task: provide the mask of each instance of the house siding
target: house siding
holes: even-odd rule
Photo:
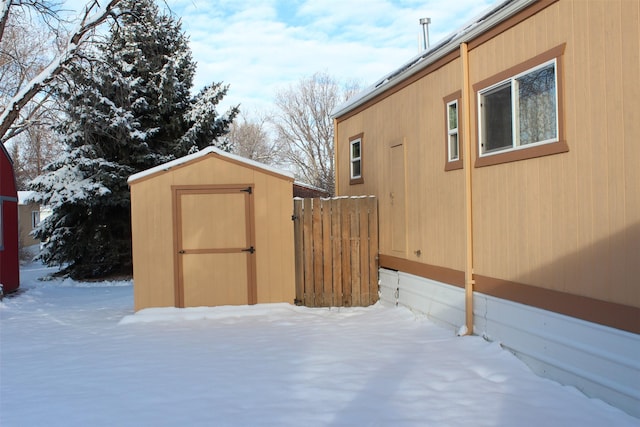
[[[414,74],[402,70],[398,81],[392,80],[336,113],[337,193],[341,196],[369,194],[378,196],[380,217],[381,301],[409,306],[454,329],[472,320],[474,332],[498,341],[523,359],[537,372],[568,384],[640,417],[640,365],[636,362],[640,333],[640,119],[640,3],[636,1],[514,0],[495,12],[504,21],[494,22],[492,17],[478,24],[483,30],[461,38],[445,52],[434,51],[434,63],[423,57]],[[550,52],[558,55],[558,71],[560,141],[528,151],[528,158],[503,157],[503,163],[479,161],[477,95],[484,83]],[[460,90],[463,95],[460,110],[470,120],[461,120],[466,169],[445,170],[445,145],[444,99]],[[364,184],[349,185],[349,137],[363,133]],[[393,195],[398,165],[402,167],[406,185],[403,218],[399,218]],[[406,163],[399,164],[390,152],[401,143]],[[405,220],[405,251],[399,250],[397,232]],[[505,9],[521,7],[514,15],[500,15]],[[469,74],[463,75],[466,57]],[[604,342],[615,351],[603,350]]]
[[[494,279],[635,308],[640,313],[640,293],[637,286],[640,269],[640,145],[636,143],[640,138],[639,77],[640,3],[627,1],[591,2],[566,0],[538,3],[547,6],[535,12],[509,18],[514,23],[489,37],[481,36],[482,43],[469,42],[469,100],[462,100],[462,108],[469,108],[471,122],[468,129],[472,167],[473,273],[483,278],[477,286],[495,292]],[[339,195],[374,194],[380,199],[380,255],[414,262],[417,270],[430,265],[465,272],[465,183],[463,170],[444,171],[444,98],[462,89],[462,61],[459,55],[450,55],[426,73],[383,94],[365,108],[336,118],[337,191]],[[474,85],[553,49],[561,51],[559,81],[563,103],[560,119],[568,152],[477,168],[477,94]],[[405,152],[406,209],[400,220],[392,204],[390,147],[401,143]],[[349,185],[348,140],[352,135],[363,133],[364,184]],[[406,246],[402,252],[393,247],[393,234],[399,220],[405,221]],[[640,321],[630,317],[626,329],[640,333]]]

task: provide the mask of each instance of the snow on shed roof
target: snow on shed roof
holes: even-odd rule
[[[35,203],[32,199],[35,192],[33,191],[18,191],[18,204],[20,205],[24,205],[32,203]]]
[[[167,171],[173,168],[209,155],[215,155],[270,173],[282,176],[293,180],[294,177],[292,173],[274,168],[259,162],[226,152],[211,146],[200,151],[171,161],[132,175],[128,179],[129,184],[140,179],[162,172]]]
[[[539,0],[499,0],[482,13],[428,49],[422,52],[397,69],[386,75],[369,87],[346,102],[336,107],[331,114],[334,119],[342,116],[374,98],[414,74],[424,69],[453,51],[458,49],[461,43],[469,42],[479,35],[524,9]]]

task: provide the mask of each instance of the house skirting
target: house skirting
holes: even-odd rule
[[[640,417],[640,335],[604,326],[545,310],[474,292],[474,334],[482,336],[489,340],[498,342],[522,360],[537,374],[577,388],[590,397],[598,398],[636,417]],[[380,268],[380,299],[383,304],[401,305],[423,314],[435,322],[456,331],[465,324],[465,289],[399,271]]]

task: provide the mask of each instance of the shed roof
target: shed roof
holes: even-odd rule
[[[540,0],[500,0],[485,11],[428,49],[422,52],[397,69],[386,75],[369,87],[332,111],[332,118],[338,118],[348,113],[413,75],[429,66],[453,51],[458,49],[461,43],[465,43],[470,41],[489,30],[530,5]]]
[[[29,204],[34,203],[33,198],[33,197],[35,193],[34,191],[19,191],[17,192],[18,196],[18,204],[21,205],[25,205]]]
[[[217,156],[225,160],[240,164],[252,168],[293,181],[294,177],[292,173],[274,168],[270,166],[236,155],[223,151],[215,147],[211,146],[200,151],[174,160],[132,175],[128,179],[129,185],[140,179],[147,178],[160,173],[166,172],[176,167],[185,165],[189,163],[203,159],[208,156]]]

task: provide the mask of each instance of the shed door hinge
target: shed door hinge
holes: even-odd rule
[[[247,192],[248,194],[252,194],[252,187],[247,187],[247,188],[240,190],[243,192]]]
[[[252,246],[246,249],[242,249],[243,252],[248,252],[252,254],[256,252],[255,248]]]

